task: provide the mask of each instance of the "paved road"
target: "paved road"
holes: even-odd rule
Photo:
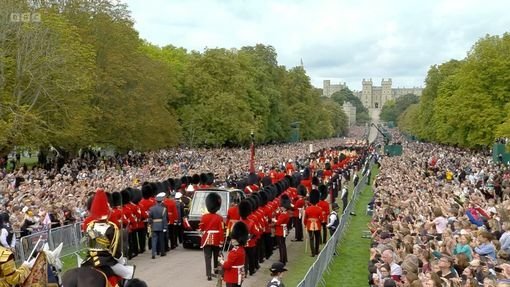
[[[371,118],[372,123],[377,124],[375,125],[379,124],[379,119],[380,111],[379,109],[375,109],[371,108],[373,109],[369,109],[369,113]],[[377,129],[375,127],[371,126],[370,125],[369,137],[369,141],[370,143],[374,142],[377,137],[378,133]]]
[[[135,277],[139,278],[147,282],[148,286],[152,287],[175,286],[201,286],[212,287],[216,286],[216,277],[211,281],[207,281],[205,274],[205,266],[203,253],[201,250],[185,249],[181,246],[168,252],[166,257],[157,257],[152,261],[150,251],[139,255],[129,262],[136,265],[136,272]],[[278,251],[276,250],[271,258],[263,263],[260,270],[253,276],[249,276],[243,283],[243,287],[256,287],[265,286],[270,278],[269,269],[272,263],[278,260]],[[304,242],[290,242],[294,235],[292,231],[287,238],[288,258],[291,263],[296,256],[301,256],[304,249]]]

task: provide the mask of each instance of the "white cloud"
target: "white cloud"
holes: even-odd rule
[[[438,64],[453,58],[462,59],[475,42],[486,34],[503,34],[510,25],[510,18],[506,14],[510,7],[510,2],[505,0],[488,1],[472,0],[453,1],[445,0],[420,1],[392,0],[379,1],[361,0],[272,0],[127,0],[135,25],[142,38],[159,45],[170,44],[188,49],[201,51],[206,47],[221,47],[230,48],[261,43],[274,46],[278,54],[279,63],[289,67],[299,65],[301,57],[314,86],[321,87],[323,79],[345,82],[353,89],[360,89],[361,78],[372,78],[377,83],[382,78],[392,77],[395,86],[422,86],[429,65]]]

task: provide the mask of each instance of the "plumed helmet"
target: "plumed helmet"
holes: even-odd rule
[[[200,184],[200,176],[197,174],[193,174],[192,178],[191,183],[195,185]]]
[[[289,209],[291,208],[291,201],[288,195],[287,194],[283,194],[280,198],[280,206],[288,210]]]
[[[130,194],[128,189],[126,188],[121,191],[121,195],[122,205],[123,206],[129,203],[131,199]]]
[[[310,172],[310,170],[307,166],[303,171],[303,179],[309,179],[311,175]]]
[[[259,181],[257,174],[253,173],[250,173],[248,176],[248,184],[251,185],[257,185]]]
[[[222,201],[221,197],[218,193],[214,192],[212,192],[208,194],[205,200],[207,210],[211,213],[215,213],[220,210]]]
[[[214,173],[210,172],[208,173],[207,174],[207,179],[206,184],[209,185],[213,185],[215,180],[215,178]]]
[[[153,194],[151,185],[147,183],[143,185],[141,190],[143,198],[146,199],[152,198]]]
[[[319,192],[320,194],[320,198],[321,200],[325,200],[327,198],[328,194],[328,190],[326,185],[322,184],[321,183],[318,187]]]
[[[234,224],[230,236],[233,239],[237,240],[241,246],[243,246],[247,243],[249,234],[248,229],[248,228],[244,222],[239,221]]]
[[[271,177],[267,176],[266,176],[262,178],[262,184],[263,186],[267,186],[271,184],[272,184],[272,180]]]
[[[297,191],[298,195],[305,197],[306,197],[307,193],[307,188],[303,185],[301,184],[297,186]]]
[[[319,202],[320,198],[320,194],[318,190],[317,189],[313,189],[310,191],[309,198],[309,202],[313,205],[317,204]]]
[[[131,188],[131,200],[134,204],[138,204],[141,200],[142,198],[142,194],[140,189]]]
[[[112,207],[116,207],[121,206],[122,198],[120,193],[118,192],[113,192],[112,195]]]
[[[110,212],[110,208],[108,202],[108,200],[106,194],[103,189],[97,189],[92,202],[90,213],[91,217],[98,220],[107,219],[109,216]]]
[[[246,219],[251,213],[252,212],[251,205],[248,201],[249,200],[243,199],[238,205],[239,214],[242,219]]]
[[[208,177],[206,173],[201,173],[200,176],[200,184],[205,185],[207,185],[208,179]]]

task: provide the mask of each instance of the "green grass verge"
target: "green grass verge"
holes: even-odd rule
[[[361,194],[355,207],[356,216],[352,216],[346,232],[340,244],[338,256],[335,256],[330,266],[331,273],[323,275],[327,286],[341,287],[354,286],[367,286],[368,278],[368,264],[370,244],[370,239],[362,238],[363,232],[367,230],[367,224],[372,217],[366,215],[366,207],[373,195],[371,185],[367,185]],[[372,169],[372,174],[371,178],[372,182],[378,172],[378,168],[374,165]]]

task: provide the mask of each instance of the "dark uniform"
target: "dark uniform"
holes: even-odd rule
[[[167,208],[161,203],[165,197],[165,193],[159,193],[156,197],[157,204],[153,206],[149,209],[148,220],[149,225],[150,225],[152,241],[152,259],[154,259],[156,255],[156,251],[160,250],[162,256],[166,256],[166,251],[164,247],[164,242],[166,229],[168,225]]]

